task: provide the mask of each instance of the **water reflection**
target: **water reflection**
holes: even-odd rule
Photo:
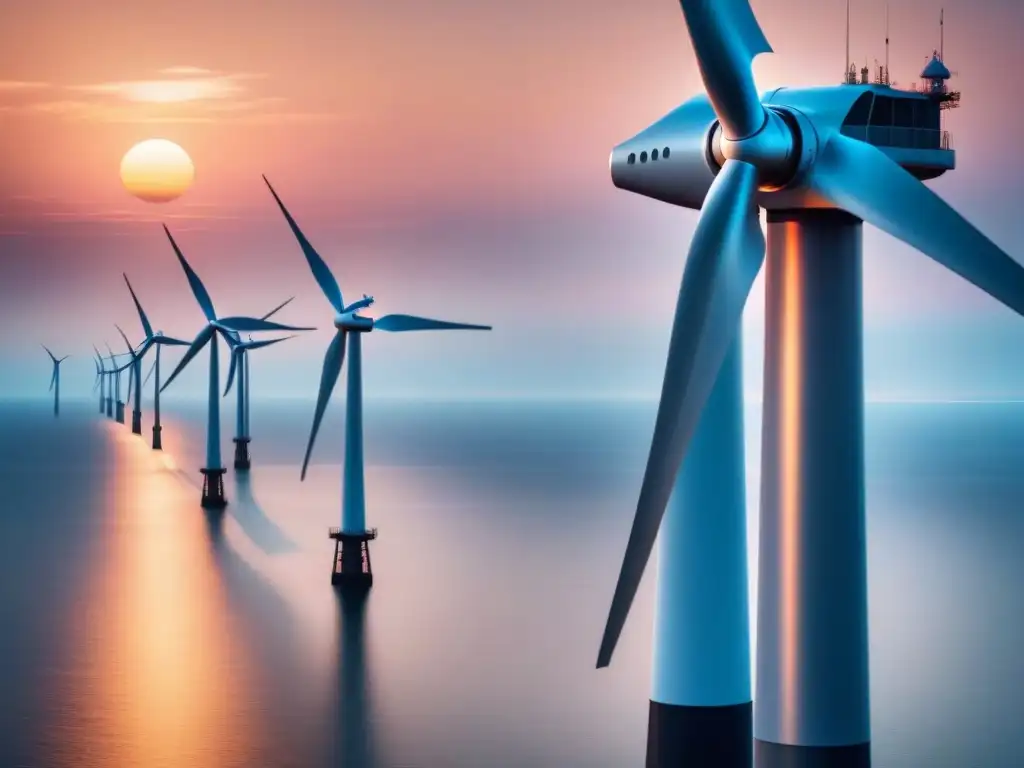
[[[297,547],[278,525],[271,520],[254,496],[251,473],[247,472],[235,472],[235,484],[234,503],[228,505],[228,510],[250,539],[266,554],[281,554],[296,551]]]
[[[371,692],[371,678],[367,665],[366,640],[366,616],[370,592],[363,590],[337,590],[338,623],[337,634],[337,686],[334,700],[337,717],[336,737],[333,744],[331,765],[348,768],[376,766],[378,757],[374,737]]]

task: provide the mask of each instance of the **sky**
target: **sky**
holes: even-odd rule
[[[0,397],[45,394],[51,365],[39,344],[72,356],[63,369],[63,392],[84,395],[92,388],[91,345],[121,347],[116,322],[138,341],[142,331],[120,273],[127,272],[155,327],[183,339],[195,336],[203,318],[159,225],[165,222],[207,286],[220,315],[260,315],[294,294],[279,320],[319,329],[253,355],[253,396],[314,397],[333,316],[259,175],[266,174],[334,272],[348,300],[372,293],[376,316],[396,311],[495,326],[491,333],[372,334],[363,346],[366,397],[658,397],[677,289],[698,214],[614,189],[608,171],[609,150],[703,89],[676,0],[388,0],[270,0],[244,4],[223,0],[92,0],[37,0],[0,6],[0,369]],[[865,383],[873,399],[1024,399],[1024,320],[897,241],[865,227]],[[1024,25],[1024,4],[1016,0],[890,0],[891,74],[900,86],[912,83],[937,42],[939,9],[945,7],[945,54],[963,105],[948,117],[959,168],[931,186],[1014,257],[1024,260],[1024,160],[1013,139],[1023,113],[1013,84],[1024,58],[1016,37]],[[758,88],[838,83],[843,73],[845,0],[751,0],[774,51],[754,62]],[[196,184],[174,203],[147,204],[126,193],[117,174],[122,155],[137,141],[157,137],[180,143],[196,163]],[[854,0],[850,49],[857,63],[884,58],[885,2]],[[756,284],[744,318],[746,391],[759,397],[763,338],[763,275]],[[194,363],[173,386],[182,398],[205,394],[205,364]]]

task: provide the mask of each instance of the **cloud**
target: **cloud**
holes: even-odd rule
[[[113,81],[59,86],[69,97],[47,98],[4,100],[7,94],[17,93],[31,95],[43,88],[54,88],[46,84],[23,81],[0,81],[0,113],[29,115],[49,115],[72,121],[144,124],[197,124],[228,123],[262,124],[333,121],[339,119],[338,115],[291,109],[285,97],[253,92],[254,81],[266,79],[266,75],[255,73],[226,73],[195,66],[178,65],[160,69],[154,79]]]
[[[48,83],[35,81],[0,80],[0,92],[9,92],[38,90],[50,87]]]

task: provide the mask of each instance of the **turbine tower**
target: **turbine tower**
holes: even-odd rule
[[[208,292],[197,275],[187,261],[165,225],[164,230],[185,273],[193,293],[207,321],[168,379],[160,389],[165,390],[191,360],[209,343],[210,351],[206,466],[200,470],[204,477],[201,505],[205,508],[222,509],[227,503],[224,493],[223,476],[225,470],[221,464],[218,348],[217,333],[227,337],[233,332],[286,331],[314,330],[310,328],[297,328],[255,318],[237,316],[218,319]]]
[[[69,357],[68,355],[58,359],[54,355],[45,345],[41,345],[50,357],[53,365],[52,374],[49,390],[54,392],[54,416],[58,418],[59,414],[60,373],[60,363]]]
[[[101,368],[101,376],[103,383],[101,390],[101,403],[100,412],[111,418],[113,417],[112,394],[112,385],[109,379],[111,372],[107,370],[103,357],[94,344],[93,348]]]
[[[237,408],[240,415],[239,425],[244,424],[244,429],[236,428],[237,435],[233,439],[235,446],[234,466],[236,470],[247,470],[252,466],[248,448],[252,438],[248,435],[249,393],[248,385],[249,377],[248,355],[243,351],[241,355],[241,361],[243,368],[239,373],[240,378],[244,377],[245,385],[237,391]],[[234,351],[241,342],[241,336],[236,332],[231,332],[224,337],[232,351],[232,358],[231,362],[232,376],[236,362],[234,358]],[[295,299],[291,297],[260,318],[262,320],[267,320]],[[230,375],[229,377],[228,389],[230,389]],[[264,343],[257,346],[265,346]]]
[[[376,538],[377,529],[367,529],[365,519],[362,416],[361,336],[375,329],[392,332],[439,330],[491,330],[490,326],[456,323],[400,314],[387,315],[376,320],[358,315],[358,310],[372,305],[374,298],[368,295],[349,305],[345,304],[338,284],[330,270],[302,232],[264,175],[265,181],[301,248],[313,275],[334,311],[335,335],[326,352],[312,427],[301,471],[301,479],[305,477],[311,453],[325,410],[340,374],[348,346],[349,358],[346,403],[342,514],[341,527],[329,529],[329,537],[335,541],[335,555],[331,581],[334,585],[364,588],[373,584],[368,542]]]
[[[162,450],[162,427],[160,419],[160,363],[161,347],[166,346],[189,346],[189,342],[164,335],[161,331],[154,332],[149,320],[126,275],[122,273],[138,313],[145,337],[138,353],[139,364],[151,348],[155,348],[155,358],[154,365],[146,378],[146,383],[155,370],[156,376],[154,387],[154,424],[152,430],[152,449],[157,450]],[[141,388],[136,401],[137,411],[141,406]],[[139,429],[137,433],[141,434],[141,412],[139,412]]]
[[[132,346],[124,332],[119,325],[114,324],[128,348],[129,362],[117,372],[130,368],[129,379],[128,400],[133,402],[132,421],[132,433],[141,435],[141,365],[142,355]],[[134,383],[134,399],[131,397]]]
[[[112,369],[111,374],[114,378],[115,413],[114,414],[115,420],[119,423],[124,423],[124,402],[121,401],[120,390],[120,374],[124,367],[118,368],[115,355],[110,347],[109,343],[106,344],[108,351]]]
[[[293,336],[261,341],[253,341],[250,335],[249,341],[241,342],[228,335],[226,339],[231,350],[231,358],[228,379],[224,394],[225,398],[230,391],[237,369],[239,384],[236,395],[236,427],[234,467],[237,470],[248,470],[252,466],[248,448],[251,438],[249,431],[249,399],[250,381],[248,357],[250,351],[272,345],[292,337]]]
[[[105,370],[102,362],[102,358],[97,357],[93,359],[94,365],[96,369],[96,379],[94,384],[93,393],[98,389],[100,393],[99,398],[99,412],[103,414],[105,407],[104,399],[105,391]]]
[[[747,1],[682,0],[681,4],[707,94],[691,100],[611,151],[611,174],[616,187],[701,212],[682,278],[653,440],[633,523],[598,659],[599,668],[609,664],[689,447],[694,443],[699,464],[702,423],[736,339],[744,304],[766,255],[766,339],[762,440],[756,698],[753,726],[758,758],[775,764],[802,759],[801,765],[870,765],[870,746],[863,422],[861,232],[864,221],[913,246],[1018,313],[1024,313],[1024,269],[921,182],[955,168],[955,157],[940,123],[941,111],[959,102],[945,87],[946,71],[923,73],[933,87],[911,92],[866,82],[808,89],[779,88],[758,96],[750,69],[754,56],[771,50]],[[709,746],[713,726],[682,728],[685,707],[675,707],[661,722],[676,721],[673,732],[657,734],[655,717],[648,727],[665,754]],[[695,635],[712,607],[699,604],[699,587],[709,586],[712,602],[720,589],[700,574],[701,584],[674,583],[676,616],[687,616]],[[672,554],[692,552],[708,533],[701,526],[720,529],[703,510],[688,509],[695,522],[690,530],[670,525],[661,531]],[[681,681],[689,676],[698,692],[705,659],[688,654],[708,639],[680,644],[654,663],[670,664]],[[695,574],[672,562],[664,566],[678,579]],[[724,671],[703,689],[712,693],[725,683]],[[759,221],[759,207],[767,210],[767,246]]]

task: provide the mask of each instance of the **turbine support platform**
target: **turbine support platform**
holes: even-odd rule
[[[250,437],[236,437],[232,439],[235,444],[234,465],[235,470],[249,470],[251,466],[251,461],[248,448],[248,444],[252,441]]]
[[[152,446],[153,450],[162,450],[162,427],[159,425],[154,425],[152,429],[153,436],[152,441]]]
[[[791,746],[754,739],[754,764],[758,766],[786,768],[870,768],[871,763],[870,743],[847,746],[827,747]]]
[[[108,397],[105,401],[105,413],[108,418],[112,418],[114,414],[113,408],[113,404],[112,399]]]
[[[753,761],[751,746],[752,718],[752,706],[750,702],[725,706],[684,706],[660,703],[650,701],[646,764],[647,768],[675,768],[679,766],[693,766],[697,768],[751,768]]]
[[[369,542],[377,538],[377,529],[372,529],[357,533],[347,533],[338,528],[330,528],[328,537],[335,541],[335,549],[331,580],[331,585],[345,589],[368,589],[372,584],[373,579],[369,548]]]
[[[206,509],[222,509],[227,506],[224,490],[223,477],[226,471],[224,468],[204,468],[199,471],[204,475],[201,506]]]
[[[124,407],[124,403],[119,401],[116,404],[115,418],[117,422],[122,424],[125,422]]]
[[[142,435],[141,423],[142,424],[142,412],[137,410],[132,412],[132,430],[133,434]]]

